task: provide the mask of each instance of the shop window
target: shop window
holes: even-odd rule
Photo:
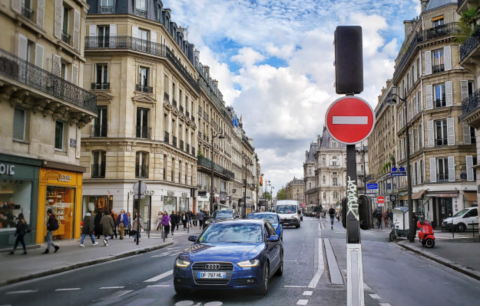
[[[74,236],[74,226],[75,194],[75,190],[74,188],[47,186],[45,214],[45,225],[48,220],[47,210],[51,209],[59,224],[59,229],[54,232],[54,239],[72,239]],[[46,235],[46,225],[44,229]]]
[[[164,211],[170,212],[173,210],[177,211],[177,198],[175,197],[168,196],[164,196]]]
[[[111,195],[109,199],[107,196],[84,196],[83,199],[83,210],[82,215],[84,215],[88,212],[92,212],[94,214],[100,213],[108,211],[110,212],[113,206],[113,195]]]
[[[63,151],[64,149],[64,123],[60,121],[56,121],[55,124],[55,149]]]
[[[31,217],[30,212],[32,208],[31,205],[32,183],[30,181],[22,180],[2,180],[0,183],[0,231],[10,230],[14,231],[17,223],[19,214],[22,212],[28,224],[31,224]]]
[[[19,108],[15,108],[14,113],[14,124],[13,135],[13,139],[23,141],[25,141],[26,119],[26,114],[25,110]]]

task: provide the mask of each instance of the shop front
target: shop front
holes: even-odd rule
[[[40,168],[42,164],[42,160],[37,160],[8,155],[0,154],[0,249],[11,248],[14,244],[15,240],[14,236],[19,215],[23,214],[26,221],[33,231],[25,236],[25,242],[27,245],[36,243],[37,223],[37,209],[38,183]]]
[[[40,168],[38,200],[38,213],[37,217],[38,227],[36,238],[37,243],[43,243],[46,235],[46,223],[48,219],[47,210],[51,209],[57,218],[59,225],[59,229],[54,232],[53,239],[74,239],[80,237],[80,226],[82,218],[82,183],[84,168],[82,167],[67,165],[61,165],[57,163],[49,163],[56,168]],[[60,168],[65,168],[78,171],[78,172],[57,169]]]
[[[435,228],[440,228],[443,220],[454,215],[454,208],[453,203],[455,200],[455,205],[457,205],[457,198],[460,192],[453,190],[455,191],[450,191],[428,192],[426,195],[427,197],[431,197],[430,201],[432,208],[431,214],[433,218],[432,226]],[[430,205],[427,206],[430,208]]]

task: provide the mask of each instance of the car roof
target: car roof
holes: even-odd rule
[[[264,214],[277,215],[277,213],[271,212],[255,212],[257,213],[252,213],[253,215],[260,214]]]
[[[232,220],[224,221],[220,223],[214,223],[217,224],[230,224],[228,223],[236,224],[241,223],[258,224],[265,223],[265,221],[264,220],[256,219],[234,219],[236,220]]]

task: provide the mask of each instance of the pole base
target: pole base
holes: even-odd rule
[[[364,306],[365,304],[364,298],[363,277],[363,265],[361,244],[347,244],[347,306]]]

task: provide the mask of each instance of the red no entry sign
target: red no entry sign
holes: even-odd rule
[[[373,130],[375,119],[373,110],[369,104],[364,100],[360,98],[351,96],[347,96],[339,99],[332,103],[326,113],[326,125],[328,130],[332,137],[340,142],[347,144],[356,144],[366,139]]]
[[[383,196],[379,196],[377,197],[377,201],[379,204],[383,204],[385,202],[385,198]]]

